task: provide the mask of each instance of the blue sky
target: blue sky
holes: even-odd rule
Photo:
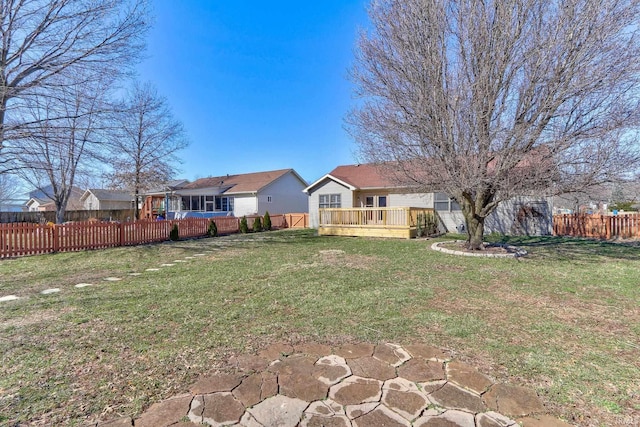
[[[356,146],[343,128],[345,114],[354,103],[352,86],[347,78],[359,29],[367,25],[367,0],[280,1],[153,0],[155,23],[148,37],[147,59],[138,66],[140,80],[153,82],[161,94],[167,98],[175,116],[183,122],[192,145],[179,154],[183,160],[181,177],[192,178],[286,168],[293,168],[306,180],[313,181],[339,165],[356,162]]]

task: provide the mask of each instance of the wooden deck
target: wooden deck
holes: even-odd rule
[[[391,207],[389,208],[340,208],[320,209],[318,235],[325,235],[371,237],[385,237],[410,239],[417,236],[417,219],[420,214],[434,215],[434,209],[409,207]]]

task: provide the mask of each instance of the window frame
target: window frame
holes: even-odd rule
[[[336,208],[341,208],[341,193],[329,193],[327,194],[320,194],[318,198],[318,203],[319,209]]]

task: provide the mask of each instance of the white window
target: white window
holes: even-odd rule
[[[325,194],[323,195],[319,195],[319,208],[341,208],[341,194]]]
[[[446,211],[448,212],[461,210],[460,206],[454,199],[443,193],[435,193],[434,202],[434,207],[436,211]]]
[[[228,212],[233,211],[234,201],[233,197],[220,196],[216,196],[215,199],[215,210],[218,211],[224,211]]]

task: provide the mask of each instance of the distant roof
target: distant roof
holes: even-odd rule
[[[257,192],[281,177],[289,173],[293,173],[301,182],[304,186],[307,183],[292,169],[282,169],[278,170],[243,174],[238,174],[214,177],[202,178],[181,187],[183,189],[196,189],[214,187],[218,187],[227,188],[222,192],[225,194],[235,194],[242,193]]]
[[[52,185],[48,185],[37,189],[33,190],[28,193],[28,198],[32,199],[31,198],[43,201],[52,201],[49,195],[53,194],[53,189]],[[72,195],[77,195],[78,198],[83,194],[83,190],[79,188],[74,186],[71,191]]]
[[[134,199],[130,192],[126,191],[119,190],[97,189],[88,189],[82,196],[79,200],[85,200],[88,196],[90,192],[98,199],[102,201],[130,201]]]

